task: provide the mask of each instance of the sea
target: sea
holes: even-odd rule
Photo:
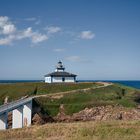
[[[108,82],[117,83],[128,86],[135,88],[140,89],[140,80],[134,81],[136,80],[131,81],[133,80],[79,80],[76,82],[94,82],[101,81]],[[36,82],[45,82],[42,80],[0,80],[0,84],[13,83],[21,83]]]

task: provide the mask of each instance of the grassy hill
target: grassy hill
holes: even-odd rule
[[[87,107],[90,108],[98,106],[115,105],[119,105],[123,106],[127,108],[134,108],[139,105],[140,101],[140,90],[118,84],[108,85],[110,86],[103,87],[102,84],[96,83],[84,83],[62,84],[56,84],[34,83],[18,83],[14,84],[0,84],[0,102],[2,103],[5,97],[9,96],[10,101],[20,98],[26,95],[30,96],[39,95],[44,95],[46,96],[41,96],[35,99],[43,109],[45,113],[46,113],[53,117],[59,113],[60,106],[63,104],[66,114],[71,115],[82,110]],[[127,140],[128,138],[131,140],[139,140],[140,134],[140,125],[139,121],[109,121],[111,122],[105,121],[107,122],[89,122],[67,123],[55,123],[38,126],[32,126],[27,128],[19,129],[14,130],[0,131],[0,140],[10,140],[14,139],[27,140],[39,139],[46,140],[44,139],[53,140],[78,140],[76,139],[85,140],[116,140],[120,139]]]
[[[20,98],[27,95],[30,96],[46,94],[62,92],[63,92],[75,90],[78,90],[69,94],[65,94],[60,98],[41,97],[36,99],[36,100],[44,110],[47,113],[52,116],[56,116],[59,111],[59,108],[61,104],[63,104],[65,108],[66,114],[70,115],[83,109],[87,107],[101,106],[106,105],[114,105],[119,104],[126,107],[135,107],[138,105],[138,101],[140,97],[140,91],[133,88],[132,88],[118,84],[114,84],[106,87],[99,88],[95,88],[103,85],[100,83],[77,83],[57,84],[48,84],[41,82],[39,83],[25,83],[5,84],[0,84],[0,104],[2,104],[4,100],[4,99],[7,95],[9,97],[9,101],[12,101]],[[88,90],[84,91],[85,88],[91,88]]]
[[[63,105],[65,109],[65,113],[68,115],[72,115],[72,114],[80,111],[87,107],[89,108],[97,106],[116,105],[121,105],[125,107],[135,107],[139,104],[138,102],[140,95],[140,91],[132,88],[116,84],[105,87],[95,89],[95,87],[85,91],[84,90],[80,90],[72,93],[63,94],[65,95],[59,97],[59,96],[55,98],[55,95],[51,97],[41,97],[36,99],[37,103],[38,102],[47,114],[48,112],[50,116],[55,116],[58,114],[61,103]]]
[[[9,101],[12,101],[20,98],[27,95],[30,96],[48,94],[46,95],[53,94],[54,92],[54,96],[50,97],[40,97],[36,99],[40,106],[44,109],[45,113],[49,114],[51,116],[55,116],[58,114],[60,106],[62,103],[64,105],[65,111],[66,114],[71,115],[82,110],[87,107],[89,108],[91,107],[109,105],[114,105],[118,104],[123,106],[126,107],[135,107],[137,106],[140,99],[140,91],[136,89],[118,84],[114,84],[106,87],[96,88],[103,85],[100,83],[77,83],[57,84],[47,84],[42,82],[38,83],[25,83],[5,84],[0,84],[0,104],[2,104],[6,96],[9,96]],[[67,90],[67,94],[62,94],[59,98],[59,95],[57,98],[55,93],[62,92],[66,92]],[[85,88],[89,88],[88,90],[84,90],[82,89],[87,89]],[[72,92],[70,91],[75,90],[77,91]]]
[[[22,96],[26,96],[26,95],[30,96],[42,94],[46,94],[60,92],[68,91],[72,90],[81,89],[92,87],[95,87],[99,85],[100,84],[92,83],[75,83],[59,84],[49,84],[41,82],[39,83],[22,83],[6,84],[0,84],[0,104],[2,104],[4,100],[4,99],[7,95],[9,97],[9,101],[11,101],[21,98]]]

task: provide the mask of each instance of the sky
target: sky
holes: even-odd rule
[[[62,61],[67,71],[78,75],[77,79],[84,80],[140,80],[140,0],[0,0],[0,80],[43,80],[45,74],[53,72],[58,61]]]

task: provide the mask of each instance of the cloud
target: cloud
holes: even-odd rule
[[[62,52],[66,49],[60,48],[56,48],[58,49],[54,49],[53,51],[58,52]]]
[[[10,25],[5,25],[3,28],[3,34],[11,34],[15,32],[16,30],[15,26],[11,24],[12,25],[8,24]]]
[[[10,35],[10,36],[4,38],[0,38],[0,45],[11,45],[12,41],[14,40],[14,36]]]
[[[62,28],[55,26],[51,26],[46,28],[48,34],[51,34],[56,33],[62,30],[60,29]]]
[[[22,39],[27,38],[31,39],[32,43],[38,43],[43,41],[48,40],[48,36],[44,34],[42,34],[38,32],[33,32],[31,27],[28,27],[27,29],[20,33],[17,37],[18,40]]]
[[[66,60],[73,62],[77,62],[81,61],[81,57],[79,56],[68,56],[70,57],[66,57]]]
[[[18,30],[14,24],[10,21],[9,17],[3,16],[5,17],[0,16],[0,45],[11,45],[13,42],[17,40],[21,40],[26,38],[30,40],[31,40],[31,42],[35,44],[38,43],[45,41],[49,39],[48,35],[44,33],[44,34],[37,31],[33,31],[32,28],[33,27],[29,27],[27,28],[22,30]],[[33,20],[35,19],[31,19],[29,20]]]
[[[0,27],[3,27],[8,21],[10,19],[6,16],[2,17],[4,16],[0,16]]]
[[[67,60],[71,62],[75,62],[86,63],[91,63],[92,61],[93,60],[88,60],[90,59],[79,57],[81,56],[73,55],[75,56],[71,56],[64,58]]]
[[[43,31],[36,30],[31,27],[30,27],[19,29],[18,28],[15,24],[15,22],[12,22],[12,21],[9,17],[5,16],[0,16],[0,45],[10,45],[18,41],[22,40],[27,39],[33,44],[42,43],[40,42],[46,41],[56,34],[57,33],[63,30],[60,27],[56,26],[49,26],[43,29],[47,30],[45,31],[41,30]],[[92,31],[88,30],[84,31],[82,31],[78,37],[73,42],[78,40],[81,39],[85,39],[87,40],[92,39],[96,36],[95,35]],[[75,38],[76,35],[77,37],[77,33],[71,31],[67,31],[65,30],[63,35],[68,35]],[[33,24],[40,24],[40,20],[37,20],[37,18],[33,17],[29,18],[24,19],[28,21],[32,21],[36,22]],[[65,50],[60,48],[59,48],[57,49],[52,50],[56,52],[61,52]],[[77,60],[80,58],[74,56],[71,58],[68,59],[75,60],[73,59]]]
[[[39,25],[41,22],[41,20],[38,20],[34,23],[37,25]]]
[[[0,20],[0,34],[8,34],[6,35],[13,34],[16,30],[16,29],[15,25],[10,22],[9,18],[5,16],[6,17],[2,17],[1,15]]]
[[[48,40],[48,36],[43,34],[38,33],[34,33],[32,37],[32,42],[34,43],[38,43],[43,41]]]
[[[33,28],[29,27],[28,28],[21,32],[20,36],[18,37],[25,38],[32,37],[33,33],[32,29]]]
[[[39,25],[41,22],[42,21],[38,18],[34,17],[29,17],[31,18],[26,18],[24,19],[25,21],[34,22],[35,25]]]
[[[26,38],[31,38],[33,34],[32,29],[33,28],[29,27],[27,29],[20,31],[16,34],[15,38],[16,40],[20,40]]]
[[[86,31],[82,31],[79,37],[82,39],[88,39],[86,40],[92,39],[96,36],[95,35],[92,31],[88,30]]]

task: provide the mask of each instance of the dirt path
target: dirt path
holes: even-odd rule
[[[33,98],[43,97],[47,97],[57,99],[59,99],[63,97],[63,95],[73,93],[79,91],[87,91],[91,89],[95,89],[102,88],[112,85],[113,85],[113,83],[105,82],[97,82],[95,83],[104,84],[102,86],[94,87],[87,88],[83,89],[78,89],[64,92],[52,93],[40,95],[33,96]]]

